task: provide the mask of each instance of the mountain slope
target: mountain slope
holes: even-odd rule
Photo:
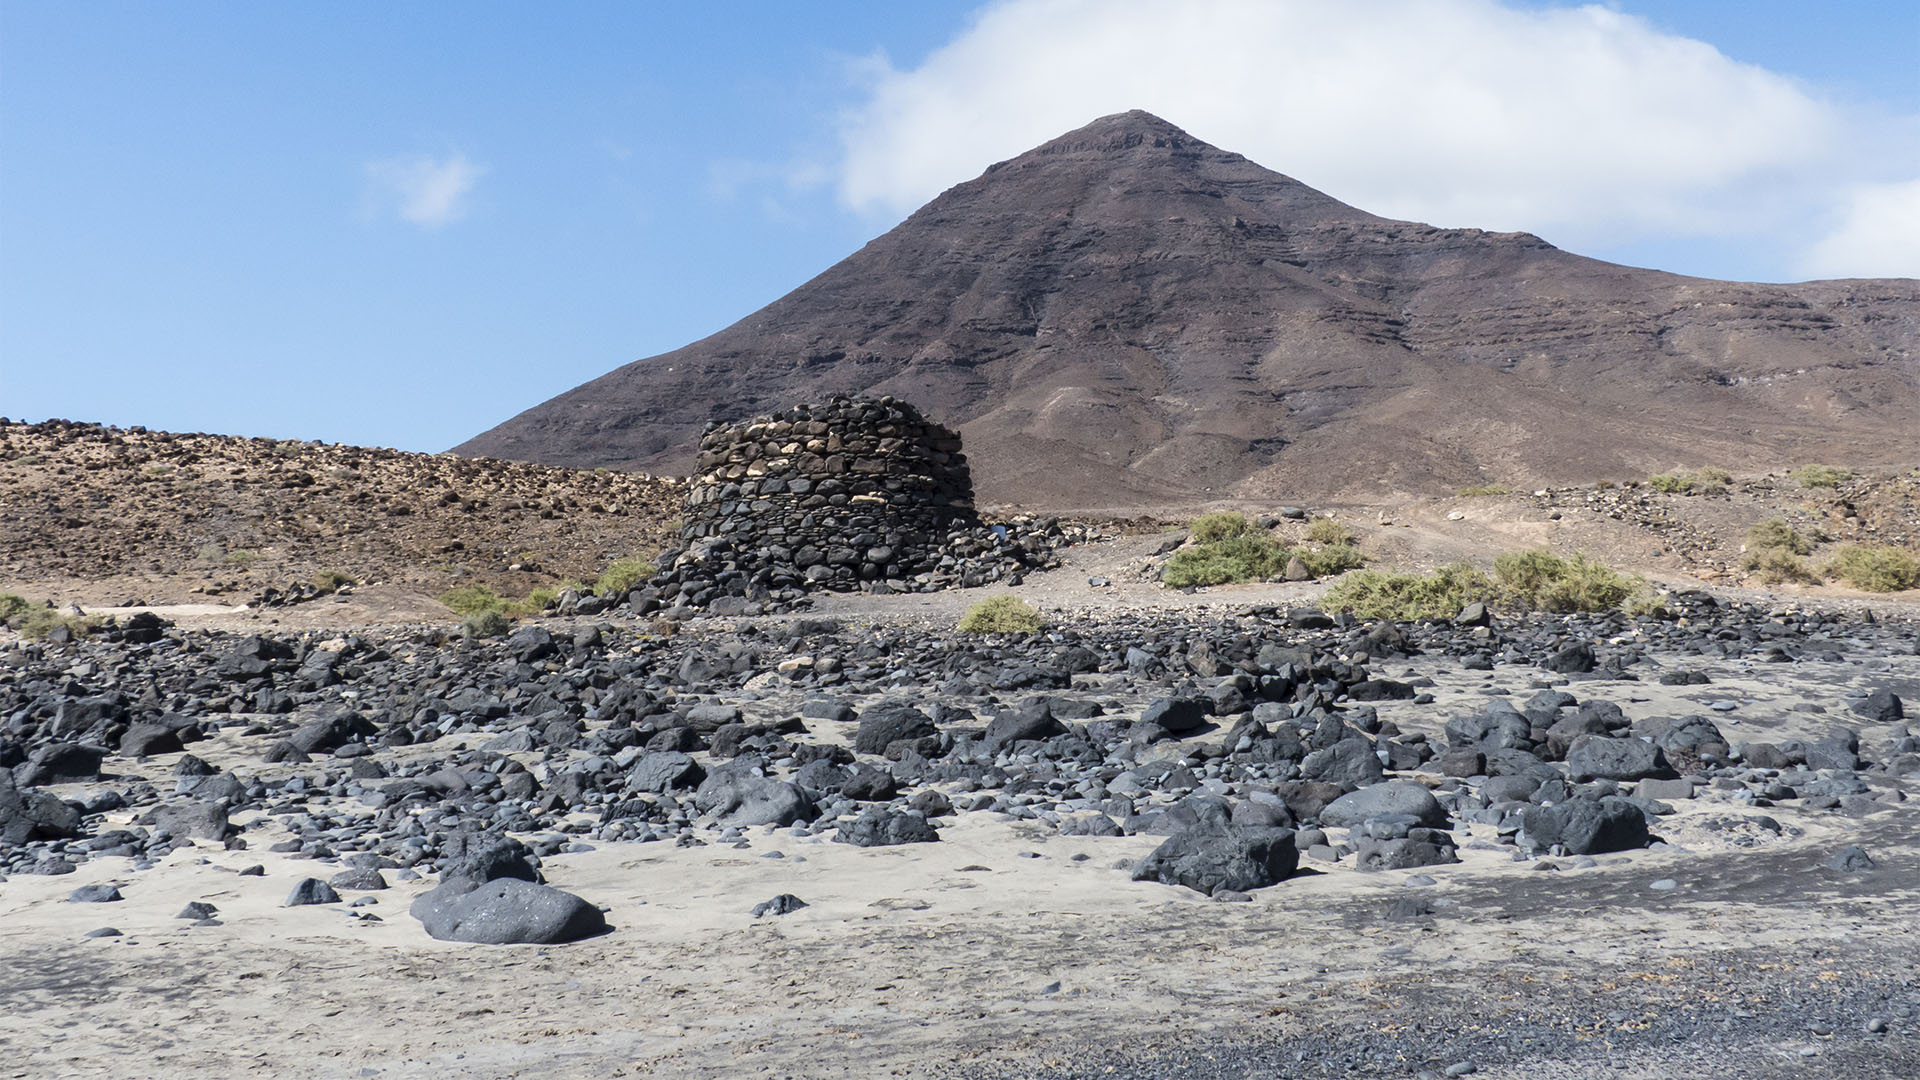
[[[1827,459],[1864,464],[1913,458],[1920,421],[1920,378],[1911,346],[1920,334],[1920,281],[1868,279],[1783,286],[1718,282],[1614,265],[1562,252],[1534,236],[1444,229],[1376,217],[1188,135],[1151,114],[1106,116],[947,191],[889,232],[779,300],[703,341],[622,367],[532,409],[456,448],[456,452],[573,465],[684,472],[701,426],[844,392],[895,393],[962,431],[983,501],[1083,508],[1171,504],[1231,496],[1275,498],[1428,490],[1488,482],[1535,483],[1627,475],[1689,463],[1746,467]]]

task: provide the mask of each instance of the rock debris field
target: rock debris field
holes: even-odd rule
[[[429,626],[255,634],[180,629],[145,613],[82,641],[0,644],[0,941],[8,961],[0,1044],[14,1075],[178,1075],[258,1069],[282,1076],[849,1075],[1061,1076],[1582,1075],[1620,1064],[1646,1075],[1913,1075],[1920,1071],[1919,809],[1920,745],[1905,714],[1920,693],[1915,624],[1905,618],[1740,606],[1697,592],[1672,595],[1667,619],[1466,614],[1450,624],[1366,624],[1305,609],[1235,606],[1064,618],[1032,637],[976,637],[913,618],[797,616],[657,622],[628,618],[553,620],[480,641]]]

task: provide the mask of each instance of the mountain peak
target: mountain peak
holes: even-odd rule
[[[633,362],[534,408],[458,447],[459,453],[677,473],[689,467],[701,428],[851,392],[898,396],[962,433],[982,502],[1065,509],[1171,506],[1226,497],[1289,498],[1638,476],[1691,459],[1864,464],[1860,447],[1907,446],[1920,393],[1899,363],[1920,302],[1914,282],[1757,286],[1691,279],[1582,259],[1529,236],[1443,228],[1376,217],[1138,110],[1100,117],[954,186],[854,254],[734,325],[668,354]]]

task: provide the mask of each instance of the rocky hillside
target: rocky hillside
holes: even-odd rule
[[[1138,112],[1102,118],[949,190],[885,235],[780,300],[701,342],[619,368],[470,440],[456,452],[560,464],[685,472],[701,427],[843,392],[894,393],[962,431],[982,500],[1059,509],[1154,506],[1222,498],[1368,497],[1441,491],[1493,481],[1532,488],[1715,464],[1751,471],[1806,463],[1911,464],[1920,423],[1920,281],[1870,280],[1771,285],[1719,282],[1615,265],[1566,253],[1531,235],[1449,229],[1379,218]]]
[[[361,582],[410,582],[431,593],[457,584],[480,583],[517,595],[568,577],[593,578],[616,557],[652,554],[666,544],[680,512],[681,483],[615,471],[587,471],[319,443],[162,432],[53,421],[32,425],[0,422],[0,593],[63,580],[115,584],[135,600],[178,602],[193,592],[234,604],[272,587],[283,591],[331,569]]]

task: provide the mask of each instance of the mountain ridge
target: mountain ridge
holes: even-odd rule
[[[1148,113],[1105,116],[952,187],[844,260],[737,323],[680,349],[625,365],[533,408],[455,448],[455,452],[560,464],[684,472],[706,421],[738,419],[839,392],[896,394],[962,431],[983,502],[1068,508],[1129,508],[1205,501],[1433,491],[1489,482],[1539,483],[1625,476],[1680,464],[1842,462],[1874,465],[1913,456],[1920,390],[1910,345],[1920,334],[1920,281],[1863,279],[1784,285],[1722,282],[1610,264],[1563,251],[1531,234],[1443,228],[1379,217],[1203,141]]]

